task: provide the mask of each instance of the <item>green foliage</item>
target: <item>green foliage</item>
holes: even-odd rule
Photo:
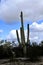
[[[12,49],[14,47],[11,46],[11,42],[7,42],[7,41],[2,45],[0,45],[0,58],[8,58],[16,56],[15,55],[15,54]],[[2,40],[1,43],[3,42]]]

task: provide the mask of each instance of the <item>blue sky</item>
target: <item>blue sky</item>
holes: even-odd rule
[[[0,21],[0,30],[3,30],[3,32],[0,32],[0,36],[4,39],[6,39],[6,35],[8,35],[8,33],[12,30],[19,30],[21,25],[21,22],[20,21],[16,21],[11,23],[6,23],[5,21],[1,20]],[[31,24],[32,22],[29,23],[29,22],[25,22],[24,25],[24,26],[26,30],[27,26],[28,23]]]
[[[30,39],[32,42],[35,41],[39,42],[39,41],[43,40],[43,0],[1,0],[0,5],[0,39],[16,39],[16,28],[18,31],[20,36],[20,28],[21,24],[20,20],[21,22],[20,17],[20,12],[23,11],[24,22],[25,34],[25,38],[27,35],[27,24],[30,24]]]
[[[2,30],[2,31],[0,31],[0,38],[5,40],[5,39],[12,39],[13,40],[18,38],[16,38],[16,32],[15,31],[17,28],[18,31],[20,36],[20,32],[19,30],[21,25],[21,22],[20,21],[15,21],[15,22],[7,23],[7,22],[0,20],[0,30]],[[42,25],[43,24],[43,20],[37,21],[38,22],[26,21],[24,22],[24,28],[25,28],[25,37],[27,38],[27,32],[26,31],[27,31],[27,24],[30,24],[30,41],[34,42],[33,41],[36,41],[38,42],[40,41],[43,40],[43,37],[41,37],[43,34],[42,33],[43,32],[43,29],[42,30],[40,30],[40,27],[42,28],[40,25]],[[36,27],[38,23],[38,27]],[[37,29],[39,27],[39,29]],[[42,31],[40,32],[40,31]],[[38,33],[40,33],[38,34]],[[36,26],[35,25],[36,25]],[[35,26],[35,27],[34,26]],[[42,34],[42,35],[41,34]],[[13,36],[14,35],[14,36]]]
[[[14,23],[10,24],[5,22],[1,20],[0,21],[0,30],[3,30],[2,34],[1,31],[0,33],[1,33],[0,36],[2,36],[3,39],[6,39],[6,34],[7,36],[9,32],[14,29],[14,30],[19,29],[20,23],[18,22],[19,23]]]

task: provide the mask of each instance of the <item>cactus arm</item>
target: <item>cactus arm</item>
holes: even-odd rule
[[[27,26],[27,45],[29,42],[29,23]]]
[[[18,30],[16,30],[17,39],[20,46],[20,41],[19,37]]]

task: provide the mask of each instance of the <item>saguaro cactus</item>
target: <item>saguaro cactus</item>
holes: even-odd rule
[[[22,11],[20,16],[21,18],[21,24],[20,31],[21,39],[21,43],[20,41],[18,31],[16,29],[17,38],[19,45],[20,43],[23,49],[24,55],[25,57],[26,55],[26,48],[25,37],[24,30],[23,19],[23,14]],[[29,43],[29,23],[27,26],[28,31],[27,29],[27,43]]]

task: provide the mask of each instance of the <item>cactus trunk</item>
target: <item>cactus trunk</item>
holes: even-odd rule
[[[26,56],[26,46],[24,42],[23,37],[22,27],[20,28],[21,38],[21,42],[23,50],[24,56],[25,58]]]
[[[24,45],[25,45],[23,37],[23,30],[21,26],[20,30],[21,38],[21,44]]]
[[[22,26],[20,29],[21,41],[21,45],[23,43],[23,39],[22,30]]]
[[[21,21],[22,33],[23,37],[22,38],[24,42],[23,44],[25,44],[25,39],[24,30],[23,19],[23,13],[21,11]]]
[[[26,55],[26,50],[25,39],[24,30],[23,19],[23,13],[21,11],[21,42],[23,46],[23,48],[24,58]]]

